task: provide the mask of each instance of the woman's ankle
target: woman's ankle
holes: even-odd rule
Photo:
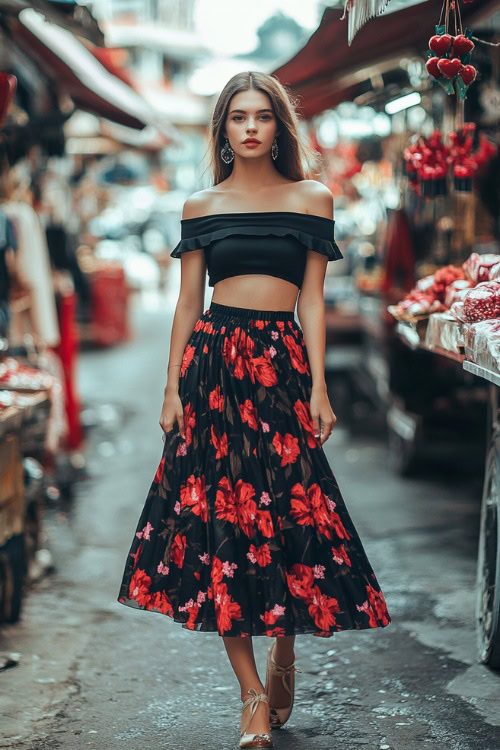
[[[248,687],[242,688],[241,689],[241,700],[244,701],[250,697],[253,695],[248,692],[250,688],[253,688],[257,693],[258,694],[264,693],[264,687],[261,683],[260,685],[256,684],[254,685],[249,685]]]

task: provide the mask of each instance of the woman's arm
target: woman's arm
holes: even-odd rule
[[[180,372],[184,350],[196,322],[200,317],[203,311],[206,276],[206,266],[203,249],[199,249],[185,252],[180,258],[181,266],[181,286],[172,324],[167,372],[167,381],[164,391],[165,396],[160,423],[163,429],[167,431],[171,429],[176,417],[183,434],[182,413],[179,409],[178,388]],[[192,218],[200,214],[200,193],[196,193],[184,203],[182,218]]]
[[[310,405],[316,436],[322,427],[321,442],[325,441],[330,435],[336,420],[328,399],[325,375],[325,352],[326,332],[324,294],[324,281],[328,259],[319,252],[308,250],[306,268],[297,306],[297,314],[303,331],[312,377],[312,391]],[[333,195],[326,186],[313,180],[307,180],[307,212],[333,220]]]

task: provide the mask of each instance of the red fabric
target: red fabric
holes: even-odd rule
[[[6,116],[11,101],[15,93],[17,85],[17,78],[13,75],[2,72],[0,72],[0,126],[2,123]]]
[[[427,48],[428,41],[439,19],[440,4],[430,1],[370,20],[358,33],[349,48],[347,36],[347,21],[341,21],[342,8],[326,8],[319,27],[306,44],[293,58],[272,72],[282,83],[291,87],[293,94],[302,97],[301,112],[307,119],[354,96],[358,86],[350,75],[368,66],[374,65],[389,57],[411,52],[421,55]],[[461,12],[464,25],[471,25],[495,9],[499,0],[477,0],[473,4],[463,7]]]
[[[97,345],[107,346],[128,339],[130,335],[128,323],[128,298],[129,292],[123,268],[118,267],[114,268],[110,267],[96,272],[92,276],[91,286],[92,332],[92,339]]]
[[[61,341],[55,349],[61,360],[64,374],[65,400],[66,411],[68,422],[68,441],[67,449],[72,450],[77,449],[83,441],[84,436],[80,418],[80,404],[77,389],[75,366],[79,343],[78,332],[76,324],[76,295],[72,293],[59,297],[58,314]]]
[[[415,282],[415,256],[407,214],[402,208],[392,212],[387,229],[384,260],[384,273],[381,287],[385,295],[389,297],[394,288],[407,291],[411,290]]]

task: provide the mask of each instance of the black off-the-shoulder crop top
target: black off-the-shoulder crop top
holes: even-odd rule
[[[185,252],[197,249],[204,249],[210,287],[220,280],[238,275],[253,274],[265,274],[284,279],[301,288],[307,259],[306,248],[327,256],[329,261],[344,258],[334,239],[334,220],[311,214],[285,211],[222,213],[186,219],[181,219],[181,239],[169,255],[177,259]]]

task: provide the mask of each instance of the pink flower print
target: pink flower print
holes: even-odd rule
[[[315,565],[313,568],[313,574],[315,578],[320,578],[324,579],[325,575],[324,577],[325,566],[319,565]]]
[[[167,575],[169,572],[169,566],[163,565],[165,564],[161,561],[158,566],[157,568],[157,572],[163,575]]]
[[[207,552],[202,555],[198,555],[198,556],[202,563],[209,565],[209,553]]]
[[[276,604],[271,611],[271,614],[276,617],[284,616],[286,607]]]
[[[180,501],[177,501],[174,506],[174,509],[175,513],[179,515],[181,510],[181,506]]]
[[[179,611],[187,611],[191,608],[195,606],[194,600],[191,598],[184,606],[180,606],[178,607]]]
[[[180,441],[176,452],[176,456],[183,456],[187,455],[187,445],[186,441]]]
[[[344,562],[343,556],[342,558],[334,548],[333,553],[333,558],[335,562],[339,564],[343,564]]]
[[[199,591],[197,597],[197,601],[198,605],[201,605],[206,599],[206,593],[201,591]]]
[[[271,335],[274,340],[278,339],[279,337],[279,332],[274,330],[272,332],[271,330]]]
[[[248,552],[246,556],[253,564],[256,564],[257,560],[253,552]]]
[[[226,561],[222,564],[222,568],[223,574],[229,577],[234,577],[234,571],[239,566],[235,563],[230,563]]]
[[[153,529],[154,527],[150,524],[149,520],[143,530],[135,533],[138,538],[144,538],[142,539],[150,540],[150,533]]]
[[[269,424],[261,420],[260,420],[263,432],[269,432],[270,430]]]
[[[260,499],[260,505],[268,505],[271,503],[271,499],[268,492],[263,492]]]
[[[273,347],[275,346],[270,346],[269,351],[270,355],[272,358],[277,354],[277,350]]]
[[[331,511],[333,512],[336,506],[336,504],[331,498],[327,498],[327,504],[330,510]]]

